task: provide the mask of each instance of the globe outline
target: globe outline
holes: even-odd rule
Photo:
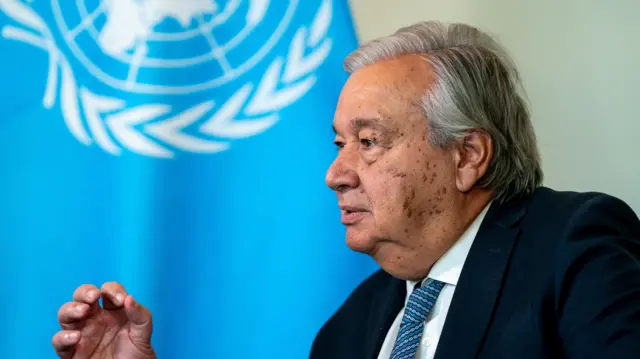
[[[298,0],[288,0],[288,5],[276,28],[267,41],[259,46],[259,50],[254,53],[246,60],[223,75],[199,83],[186,85],[164,85],[136,82],[132,87],[126,86],[126,80],[116,78],[105,72],[101,68],[88,58],[78,44],[74,37],[70,40],[67,35],[72,32],[63,16],[59,0],[52,0],[52,8],[56,24],[72,54],[94,77],[103,83],[116,89],[132,93],[149,94],[187,94],[207,90],[227,83],[239,77],[260,62],[282,37],[289,25],[297,7]],[[170,60],[164,59],[147,59],[144,65],[139,68],[171,68],[188,67],[211,59],[202,58],[206,57],[215,58],[214,52],[210,50],[207,54],[185,59]],[[222,46],[223,49],[232,48],[247,37],[252,28],[246,25],[240,32]],[[103,55],[130,65],[130,62],[103,53]],[[84,5],[84,0],[76,0],[76,3]],[[79,14],[84,15],[80,11],[80,6],[78,6]],[[95,36],[91,36],[95,42]]]
[[[153,32],[149,38],[150,40],[159,41],[182,41],[197,36],[198,29],[193,29],[182,32],[176,33],[161,33]],[[231,0],[231,5],[228,5],[224,10],[222,14],[223,16],[218,15],[213,18],[200,27],[202,27],[208,30],[226,21],[237,9],[241,0]],[[85,0],[76,0],[77,5],[81,18],[85,19],[90,15],[85,6]],[[93,23],[86,29],[97,42],[98,31]]]
[[[167,67],[173,67],[171,68],[192,66],[215,59],[214,52],[209,52],[204,54],[185,59],[180,59],[176,60],[172,59],[145,58],[141,64],[145,67],[156,67],[160,68]],[[160,41],[183,41],[201,35],[197,29],[193,29],[178,33],[158,33],[154,32],[148,39],[158,41],[157,38],[162,37],[169,38]],[[220,51],[225,52],[234,47],[245,39],[254,28],[249,27],[245,27],[230,40],[223,44],[223,46],[219,47]],[[132,60],[132,56],[127,54],[113,56],[111,54],[110,57],[119,61],[124,64],[129,64]],[[78,8],[80,14],[83,19],[90,15],[84,4],[84,0],[77,0]],[[87,28],[87,30],[96,43],[97,42],[98,32],[93,22]],[[204,25],[205,31],[209,31],[221,22],[212,19]],[[232,0],[233,7],[231,7],[231,11],[235,11],[240,0]],[[196,34],[192,36],[188,36],[192,33]],[[225,11],[229,8],[228,6]]]

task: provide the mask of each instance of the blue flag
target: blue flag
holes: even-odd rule
[[[336,101],[346,77],[340,63],[357,44],[346,1],[316,0],[225,0],[116,0],[40,1],[0,0],[0,83],[1,89],[0,156],[0,270],[3,294],[0,298],[0,358],[55,358],[50,338],[58,330],[57,311],[79,285],[118,281],[154,314],[153,343],[160,358],[306,358],[316,331],[361,280],[373,270],[373,261],[346,248],[335,196],[324,184],[324,174],[334,157],[331,124]]]

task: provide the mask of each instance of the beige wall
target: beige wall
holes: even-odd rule
[[[587,191],[592,190],[606,192],[622,198],[640,214],[640,20],[640,0],[430,0],[350,0],[360,39],[364,41],[392,32],[398,27],[422,20],[461,21],[470,23],[495,34],[509,50],[521,69],[530,100],[546,177],[545,185],[560,189]]]

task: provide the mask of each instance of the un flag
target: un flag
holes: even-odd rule
[[[356,285],[374,268],[369,259],[347,250],[334,196],[324,184],[324,174],[335,154],[330,126],[337,97],[345,79],[340,62],[357,44],[346,1],[316,0],[183,1],[121,0],[36,1],[0,0],[1,107],[0,134],[1,166],[0,189],[0,269],[3,293],[0,297],[0,358],[52,358],[51,337],[58,329],[56,312],[70,298],[76,286],[119,281],[154,314],[154,345],[160,358],[304,358],[317,330]]]

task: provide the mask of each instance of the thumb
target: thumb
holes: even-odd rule
[[[152,319],[150,311],[139,303],[130,295],[125,298],[124,305],[124,309],[130,324],[130,328],[129,337],[137,344],[141,344],[150,345],[150,341],[152,332]]]

